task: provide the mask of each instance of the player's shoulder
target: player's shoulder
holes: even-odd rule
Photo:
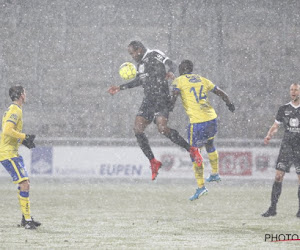
[[[14,114],[18,116],[18,117],[21,116],[22,116],[22,111],[21,107],[20,107],[16,104],[12,103],[8,108],[7,112],[5,113],[10,114]]]
[[[17,112],[22,112],[22,111],[21,107],[14,103],[13,103],[9,106],[9,110]]]
[[[292,107],[291,102],[284,104],[279,107],[281,109],[285,109],[291,107]]]
[[[156,49],[152,50],[150,50],[148,49],[147,53],[147,57],[151,59],[152,60],[156,60],[163,63],[169,58],[161,51]]]
[[[282,105],[278,108],[278,112],[284,112],[292,108],[292,106],[290,102]]]

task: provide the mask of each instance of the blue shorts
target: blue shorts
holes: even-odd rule
[[[25,180],[29,180],[28,176],[26,168],[25,168],[22,156],[18,156],[20,157],[16,157],[1,161],[2,164],[10,175],[11,175],[12,178],[14,183],[19,183]]]
[[[208,140],[213,139],[217,132],[217,120],[215,119],[210,121],[199,123],[189,124],[188,129],[188,140],[190,145],[194,147],[202,147],[206,144]]]

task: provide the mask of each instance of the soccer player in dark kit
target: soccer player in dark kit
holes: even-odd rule
[[[288,103],[280,107],[277,113],[275,121],[271,128],[269,130],[266,137],[264,139],[264,143],[268,144],[272,137],[278,130],[280,124],[282,124],[285,130],[278,157],[277,161],[276,168],[275,180],[272,188],[271,199],[271,205],[267,211],[261,215],[264,217],[276,216],[276,209],[277,203],[281,193],[282,187],[282,183],[285,173],[289,173],[291,165],[294,165],[298,176],[299,184],[298,189],[299,209],[296,215],[300,219],[300,84],[295,83],[290,86],[290,93],[291,101]]]
[[[157,177],[158,171],[162,165],[160,161],[156,160],[150,146],[147,138],[144,132],[148,125],[153,121],[156,123],[159,132],[167,137],[174,143],[187,150],[190,154],[192,160],[196,162],[199,167],[201,167],[203,159],[196,147],[191,147],[188,142],[183,139],[175,129],[169,128],[167,123],[170,110],[170,96],[168,82],[167,80],[172,78],[174,76],[175,66],[173,62],[160,51],[147,49],[140,41],[132,41],[128,46],[128,52],[137,63],[137,74],[136,78],[129,82],[118,86],[111,86],[108,91],[112,96],[121,90],[141,86],[144,88],[144,97],[135,120],[134,131],[138,144],[147,158],[149,159],[151,165],[152,179],[153,181]]]

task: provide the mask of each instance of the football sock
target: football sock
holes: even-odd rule
[[[213,151],[215,152],[210,152],[209,151],[208,156],[212,170],[212,174],[217,174],[219,171],[219,158],[217,150]]]
[[[168,134],[163,134],[168,138],[174,143],[178,145],[183,148],[184,148],[188,151],[190,150],[190,146],[184,138],[180,136],[178,132],[176,130],[172,129],[170,129],[170,133]]]
[[[154,158],[154,155],[151,149],[147,138],[145,134],[143,133],[139,134],[135,134],[139,146],[142,150],[146,157],[150,160]]]
[[[193,168],[198,187],[200,188],[204,186],[204,163],[202,163],[202,167],[198,167],[197,163],[195,162],[193,162]]]
[[[270,208],[274,210],[276,210],[277,203],[279,199],[282,189],[282,182],[280,182],[274,181],[273,188],[272,186],[271,201],[271,206]]]
[[[24,216],[25,220],[31,220],[30,211],[30,205],[29,196],[29,192],[24,191],[20,191],[19,196],[19,200],[20,206],[22,213]]]

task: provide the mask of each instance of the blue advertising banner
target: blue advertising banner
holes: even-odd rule
[[[31,161],[31,174],[44,175],[52,175],[53,171],[53,148],[51,147],[38,147],[33,149],[32,148]]]

